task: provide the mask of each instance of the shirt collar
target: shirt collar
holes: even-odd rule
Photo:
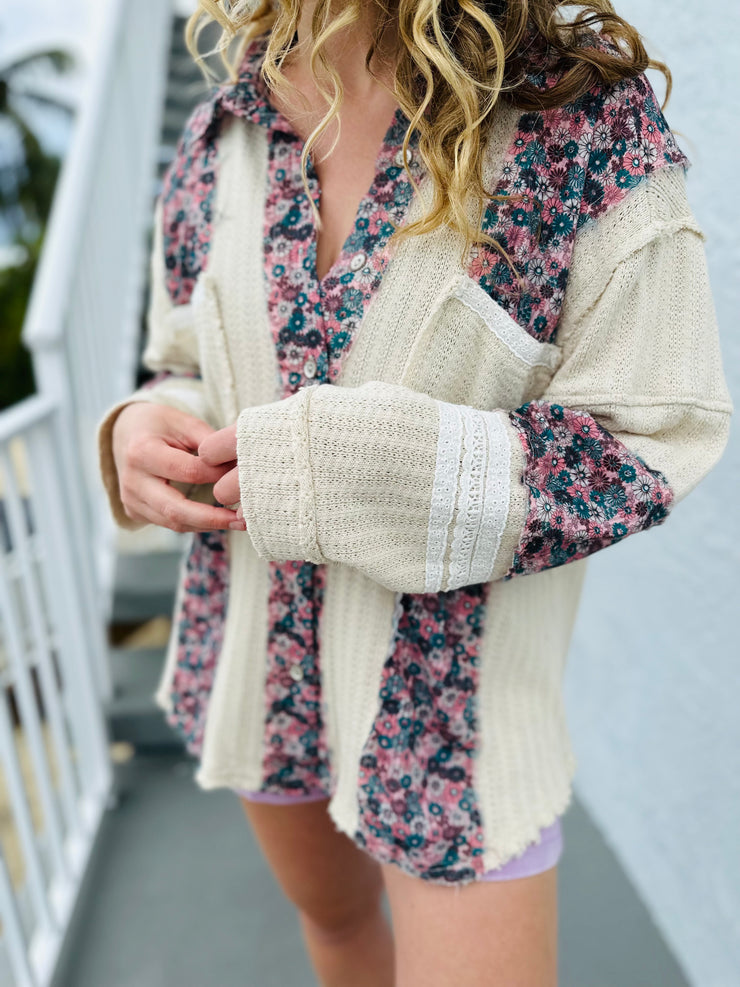
[[[185,144],[189,145],[215,133],[226,114],[231,114],[253,123],[268,127],[275,126],[283,119],[268,99],[266,86],[261,71],[268,40],[268,35],[261,35],[248,44],[239,68],[237,80],[217,87],[208,99],[199,105],[191,117],[184,138]]]

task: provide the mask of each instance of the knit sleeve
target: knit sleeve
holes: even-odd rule
[[[142,364],[154,374],[153,378],[130,394],[107,409],[97,426],[97,441],[99,468],[113,517],[119,526],[132,530],[144,527],[142,523],[132,521],[125,513],[120,497],[118,477],[112,447],[113,428],[120,412],[132,402],[143,401],[170,406],[204,420],[210,419],[200,372],[197,343],[188,305],[174,305],[167,290],[163,237],[163,213],[161,196],[155,206],[153,241],[150,262],[150,298],[147,316],[146,344],[142,356]],[[192,499],[204,499],[210,502],[212,488],[202,485],[177,484],[172,484]]]
[[[430,592],[534,573],[579,559],[661,522],[718,462],[726,446],[733,407],[725,380],[701,232],[686,203],[683,172],[677,168],[579,232],[560,329],[563,358],[542,396],[515,408],[479,409],[440,401],[400,385],[371,381],[353,389],[317,384],[285,400],[241,411],[237,425],[237,449],[242,507],[256,551],[267,560],[301,559],[351,565],[395,592]]]

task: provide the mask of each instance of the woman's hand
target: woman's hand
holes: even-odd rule
[[[112,435],[112,450],[118,474],[120,494],[125,513],[132,521],[152,523],[180,532],[222,530],[237,520],[235,512],[229,509],[190,501],[170,481],[192,484],[216,483],[222,476],[225,468],[206,464],[195,453],[200,443],[214,431],[206,422],[174,408],[153,403],[136,401],[125,407],[115,420]]]
[[[214,487],[214,495],[222,504],[231,504],[240,502],[240,492],[238,472],[236,464],[237,455],[236,444],[236,424],[210,433],[198,446],[198,455],[202,462],[226,471]],[[240,521],[242,530],[246,530],[240,505],[235,513]]]

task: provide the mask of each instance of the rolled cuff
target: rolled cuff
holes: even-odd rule
[[[308,415],[312,388],[306,388],[286,399],[260,406],[243,409],[237,419],[237,458],[241,504],[248,532],[258,556],[269,561],[303,560],[319,564],[327,561],[317,544],[315,500],[310,460]]]

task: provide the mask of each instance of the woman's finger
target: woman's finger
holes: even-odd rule
[[[163,438],[153,437],[142,441],[139,445],[131,450],[130,459],[131,465],[151,475],[180,482],[201,484],[214,483],[224,475],[224,468],[205,463],[195,454],[173,447]]]
[[[221,503],[225,505],[236,503],[240,501],[240,490],[239,483],[238,468],[235,467],[227,473],[215,484],[213,489],[214,497]]]
[[[179,531],[203,531],[228,529],[230,524],[237,520],[235,512],[225,507],[218,507],[189,500],[185,495],[165,482],[157,479],[141,486],[142,502],[136,509],[147,516],[153,523]]]
[[[202,441],[198,447],[198,455],[207,464],[216,465],[230,462],[236,460],[237,456],[236,447],[236,423],[213,433]]]
[[[168,415],[168,423],[173,443],[180,445],[184,448],[195,451],[203,441],[215,432],[214,428],[206,422],[192,415],[179,411],[176,416]],[[167,409],[172,412],[177,409]]]

